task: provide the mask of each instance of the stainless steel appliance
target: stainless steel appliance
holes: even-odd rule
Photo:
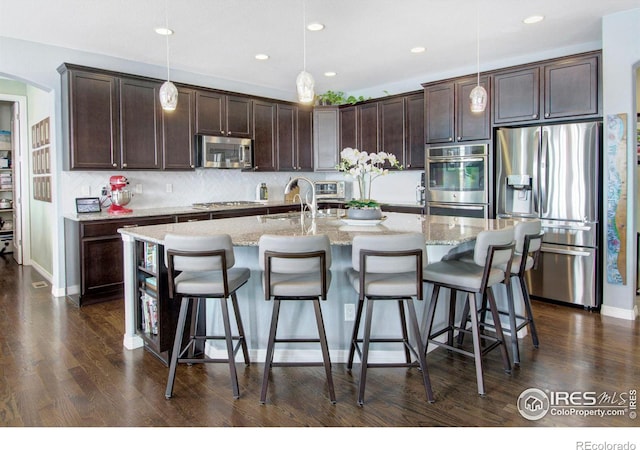
[[[341,200],[345,199],[345,181],[315,181],[314,186],[317,199],[332,199]]]
[[[200,136],[201,167],[208,168],[218,168],[251,169],[253,166],[253,162],[252,143],[251,139],[234,138],[215,136]]]
[[[488,151],[488,144],[476,144],[474,145],[465,145],[438,147],[427,147],[425,156],[426,200],[427,214],[488,218],[489,212],[488,177],[489,172]]]
[[[599,227],[601,223],[600,192],[601,126],[600,122],[590,122],[522,128],[501,128],[496,131],[496,217],[533,217],[542,219],[544,235],[541,258],[537,269],[528,272],[527,283],[532,296],[578,305],[588,308],[598,308],[601,302],[599,275],[600,268],[599,239]]]

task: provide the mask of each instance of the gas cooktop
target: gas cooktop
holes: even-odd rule
[[[193,203],[192,207],[196,209],[205,209],[205,210],[231,206],[248,206],[259,205],[262,203],[255,201],[225,201],[221,202],[211,202]]]

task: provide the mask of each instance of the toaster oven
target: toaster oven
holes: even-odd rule
[[[336,199],[341,200],[345,199],[345,181],[317,181],[314,183],[316,198],[319,199]]]

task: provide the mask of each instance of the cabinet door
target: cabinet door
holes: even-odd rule
[[[357,148],[358,144],[357,139],[357,114],[355,105],[339,109],[339,133],[340,137],[339,146],[340,150],[346,148],[346,147]]]
[[[298,170],[297,163],[295,156],[295,136],[297,113],[297,108],[291,105],[277,104],[277,140],[278,170],[283,171],[287,171]]]
[[[123,288],[123,261],[122,240],[120,236],[111,236],[107,237],[86,239],[82,240],[81,249],[82,266],[81,297],[89,298],[97,296],[103,296],[110,297],[109,293],[120,294]],[[89,303],[85,300],[84,304]]]
[[[357,145],[359,150],[374,153],[378,152],[380,148],[379,129],[379,119],[378,102],[357,106]]]
[[[493,104],[494,113],[493,122],[497,124],[535,120],[539,120],[539,109],[540,87],[539,83],[540,71],[538,67],[504,73],[498,73],[493,76]]]
[[[487,104],[486,109],[482,112],[476,113],[471,111],[469,97],[472,90],[477,86],[478,82],[476,77],[470,77],[456,82],[456,142],[490,139],[490,133],[490,89],[488,77],[480,77],[480,85],[486,89],[487,93]]]
[[[226,135],[236,137],[249,138],[253,138],[252,133],[252,114],[251,99],[247,97],[233,96],[226,96]]]
[[[297,129],[296,142],[297,170],[304,171],[313,171],[314,168],[313,163],[313,110],[309,108],[297,107]]]
[[[276,127],[276,104],[262,101],[253,101],[253,107],[254,127],[253,131],[254,137],[254,169],[258,171],[276,171],[276,153],[275,149]]]
[[[405,165],[405,134],[406,130],[405,125],[405,98],[401,97],[379,102],[380,122],[380,138],[381,144],[378,150],[393,154],[397,157],[400,164]]]
[[[127,169],[161,169],[160,153],[161,145],[161,108],[159,102],[159,93],[160,83],[142,80],[126,79],[121,79],[120,86],[120,121],[121,141],[121,167]]]
[[[597,115],[599,111],[599,86],[598,81],[599,77],[598,56],[594,55],[589,57],[573,58],[544,66],[544,118],[549,119],[574,116]]]
[[[163,129],[163,153],[162,157],[163,165],[163,169],[195,169],[194,156],[194,90],[183,88],[178,88],[178,104],[176,110],[172,111],[162,111]]]
[[[453,82],[447,82],[425,87],[424,95],[425,105],[425,134],[427,143],[445,143],[454,141],[454,92],[455,90]]]
[[[120,157],[118,137],[118,112],[117,79],[113,76],[70,70],[63,74],[63,108],[64,127],[66,131],[65,139],[68,139],[69,153],[68,168],[73,169],[111,169],[120,167]]]
[[[226,134],[226,125],[225,108],[226,96],[217,92],[201,91],[196,91],[196,133],[206,135],[214,135],[218,136]]]
[[[338,131],[339,127],[339,112],[337,107],[319,107],[314,109],[313,114],[313,143],[314,165],[316,171],[335,171],[336,167],[339,162],[339,142],[340,140]]]
[[[406,107],[406,125],[405,125],[407,141],[404,163],[406,169],[424,169],[425,138],[424,133],[425,128],[424,117],[424,93],[408,96],[405,103]]]

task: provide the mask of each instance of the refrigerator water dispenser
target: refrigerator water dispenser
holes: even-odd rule
[[[506,194],[505,198],[506,202],[506,209],[509,213],[526,214],[530,214],[534,213],[533,207],[532,194],[531,175],[522,174],[520,175],[508,175],[506,178]]]

